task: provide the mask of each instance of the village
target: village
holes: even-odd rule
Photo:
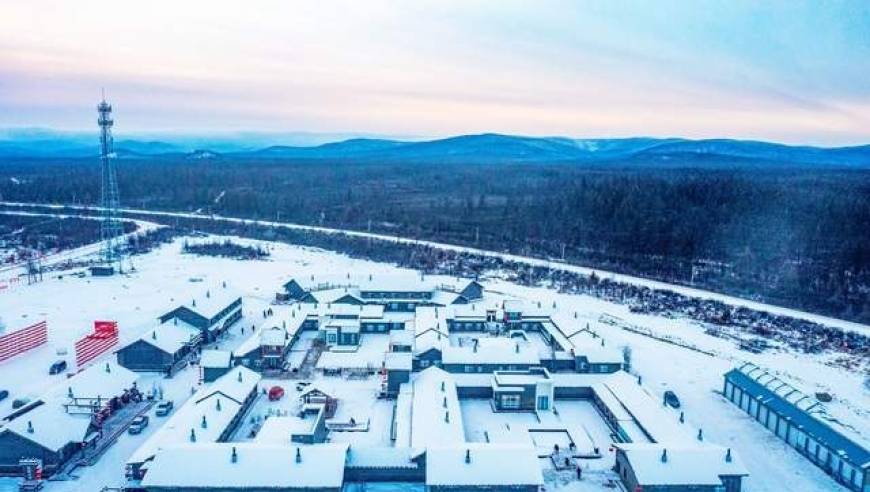
[[[257,241],[272,253],[270,261],[203,258],[181,253],[178,241],[139,258],[137,272],[103,278],[65,274],[6,291],[2,300],[8,330],[0,339],[0,390],[8,391],[0,411],[0,490],[254,491],[271,490],[440,490],[713,491],[772,491],[780,479],[766,463],[785,461],[784,476],[799,468],[809,489],[870,491],[870,459],[858,419],[840,427],[818,399],[776,376],[777,372],[734,357],[720,358],[634,333],[606,321],[648,316],[606,303],[495,280],[430,275],[309,249]],[[671,324],[667,331],[687,337],[688,324],[659,317],[650,330]],[[700,331],[692,340],[723,352],[725,341]],[[694,379],[679,383],[681,368],[690,363],[701,367]],[[759,354],[755,362],[776,362],[778,354]],[[833,401],[831,411],[842,411],[843,401]],[[696,389],[696,378],[708,385],[703,392]]]

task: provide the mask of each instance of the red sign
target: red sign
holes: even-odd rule
[[[75,343],[76,357],[76,364],[80,368],[97,358],[118,343],[118,335],[117,322],[111,321],[95,321],[94,332]]]
[[[42,321],[35,324],[14,332],[0,336],[0,362],[4,361],[18,355],[33,349],[47,343],[47,321]]]

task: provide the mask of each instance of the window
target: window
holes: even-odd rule
[[[332,344],[336,343],[337,337],[336,333],[327,333],[327,342],[328,344]]]
[[[537,409],[540,410],[548,410],[549,408],[549,397],[546,395],[542,395],[537,397]]]
[[[468,365],[465,366],[465,371],[466,373],[470,373],[474,372],[474,366]]]
[[[431,361],[423,359],[419,361],[419,364],[420,368],[425,368],[429,367]]]
[[[598,369],[600,373],[604,373],[608,372],[608,369],[606,365],[600,365]]]
[[[515,409],[519,408],[520,404],[520,395],[502,395],[501,400],[502,408],[509,409]]]

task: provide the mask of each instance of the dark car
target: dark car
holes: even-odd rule
[[[171,411],[173,407],[173,401],[169,400],[165,400],[158,403],[156,408],[155,415],[159,417],[167,416]]]
[[[673,391],[668,390],[664,394],[664,402],[668,405],[674,408],[678,408],[681,406],[680,401],[676,395]]]
[[[0,401],[5,400],[9,395],[9,394],[8,390],[0,390]]]
[[[17,409],[22,407],[26,405],[30,402],[30,398],[18,398],[14,400],[13,399],[12,406],[13,409]]]
[[[141,415],[134,418],[128,429],[129,434],[139,434],[147,427],[149,422],[149,418],[145,415]]]
[[[67,362],[63,360],[60,360],[53,363],[50,368],[49,373],[51,375],[55,375],[61,373],[67,369]]]

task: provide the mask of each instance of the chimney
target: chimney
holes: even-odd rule
[[[72,386],[68,387],[68,397],[72,399],[73,397],[74,399],[74,396],[73,391],[71,387]]]
[[[206,294],[206,298],[210,298],[210,291],[207,290]]]
[[[668,460],[667,451],[666,449],[663,449],[661,457],[661,462],[663,463],[667,463]]]
[[[445,383],[443,380],[441,383],[441,391],[444,392],[445,390]]]
[[[516,343],[515,346],[515,352],[518,353],[520,352],[520,347],[519,343]]]
[[[604,347],[605,345],[605,341],[602,337],[601,342],[601,346]]]
[[[683,413],[681,410],[679,419],[680,423],[684,423],[685,422],[684,411]]]
[[[32,434],[33,432],[34,434],[34,429],[32,423],[32,421],[28,421],[27,424],[27,432]]]
[[[156,330],[155,330],[153,331],[152,332],[152,339],[154,340],[158,339],[157,338]]]
[[[231,461],[232,463],[236,463],[238,461],[238,457],[236,449],[236,447],[232,447]]]
[[[195,431],[192,427],[191,429],[189,438],[190,442],[196,442],[196,436]]]
[[[297,447],[296,450],[296,454],[295,459],[296,463],[301,463],[302,460],[301,451],[299,447]]]
[[[241,369],[238,373],[237,381],[241,383],[243,381]]]
[[[201,427],[204,429],[208,428],[206,416],[204,415],[203,414],[201,422]]]
[[[642,378],[639,374],[637,377],[637,384],[640,385],[642,384]]]
[[[725,461],[728,463],[731,463],[733,459],[732,457],[731,450],[730,448],[727,448],[725,457]]]
[[[470,464],[471,462],[470,450],[468,449],[467,448],[465,458],[465,462],[466,464]]]
[[[703,441],[703,429],[699,429],[698,431],[697,438],[698,441]]]
[[[574,311],[574,318],[576,319],[578,318],[578,314],[577,311]]]
[[[106,362],[105,367],[105,372],[107,373],[111,373],[111,370],[109,362]]]
[[[222,283],[222,287],[225,288],[227,287],[226,281],[223,281]]]
[[[177,318],[173,318],[173,324],[177,326],[178,322],[178,319]]]
[[[221,411],[222,410],[221,405],[220,399],[218,398],[216,402],[216,409],[217,411]]]
[[[446,408],[447,408],[448,405],[446,395],[443,399],[443,407]]]
[[[445,422],[448,423],[450,422],[449,413],[449,411],[445,411]]]
[[[196,301],[194,298],[192,301],[192,307],[196,307]]]

